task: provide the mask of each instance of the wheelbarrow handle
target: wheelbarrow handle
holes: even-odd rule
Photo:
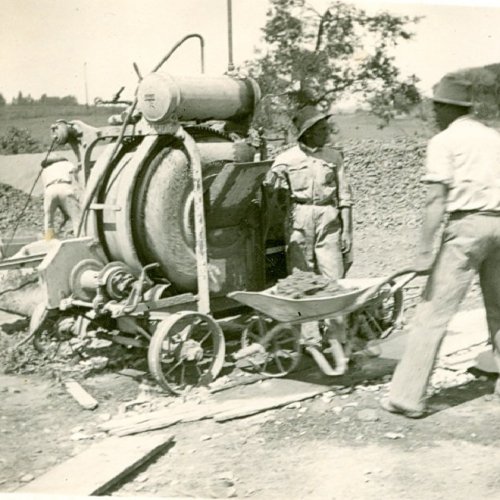
[[[416,277],[421,274],[418,272],[411,268],[407,268],[396,272],[389,276],[382,285],[389,283],[402,276],[406,276],[406,278],[402,280],[393,287],[393,291],[396,291],[402,288],[410,282]]]
[[[395,272],[386,279],[374,285],[366,290],[356,299],[356,303],[361,306],[370,299],[385,285],[393,281],[397,278],[406,275],[408,275],[406,279],[403,280],[391,289],[393,292],[400,289],[407,284],[417,276],[418,272],[411,268],[406,269]]]

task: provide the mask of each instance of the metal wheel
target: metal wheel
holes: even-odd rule
[[[218,374],[223,366],[225,354],[225,345],[223,333],[220,327],[211,317],[198,312],[184,311],[172,315],[158,324],[150,343],[148,350],[148,363],[151,373],[162,387],[174,394],[180,394],[190,387],[209,384]]]
[[[270,377],[281,377],[285,376],[294,370],[297,366],[300,360],[301,355],[300,332],[298,328],[293,325],[286,323],[279,323],[261,337],[257,338],[255,332],[250,332],[256,344],[259,344],[259,348],[252,354],[245,358],[252,368],[252,369]],[[251,348],[251,343],[243,348]]]

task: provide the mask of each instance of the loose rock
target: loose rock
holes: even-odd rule
[[[364,409],[364,410],[359,411],[357,416],[360,421],[367,422],[374,422],[380,420],[380,418],[376,410],[372,409]]]

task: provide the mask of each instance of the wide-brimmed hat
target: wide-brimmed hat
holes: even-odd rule
[[[67,161],[67,158],[63,155],[58,153],[52,152],[48,155],[48,156],[41,161],[41,167],[44,168],[49,166],[53,164],[54,163],[62,161]]]
[[[445,75],[433,88],[433,101],[443,103],[466,107],[472,106],[472,86],[471,82],[453,75]]]
[[[293,120],[294,124],[298,130],[298,139],[310,128],[318,122],[324,119],[328,119],[328,118],[333,115],[324,113],[313,106],[305,106],[298,111],[295,116]]]

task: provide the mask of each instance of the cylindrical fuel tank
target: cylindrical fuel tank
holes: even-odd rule
[[[182,148],[154,143],[152,138],[146,138],[138,148],[123,155],[114,168],[99,196],[99,203],[111,208],[98,213],[98,236],[110,260],[122,261],[138,273],[145,264],[156,262],[160,264],[162,275],[170,281],[178,291],[195,291],[197,286],[194,244],[192,193],[192,181],[187,157]],[[207,236],[209,259],[234,280],[245,280],[247,252],[246,248],[249,244],[248,229],[237,225],[233,227],[218,227],[217,217],[213,216],[207,228]],[[216,174],[229,162],[251,162],[256,150],[245,144],[226,141],[211,142],[213,138],[206,141],[197,142],[202,161],[204,190],[208,189]],[[226,288],[249,287],[248,283],[228,283]],[[257,275],[251,271],[248,275]]]
[[[175,76],[158,73],[152,73],[144,78],[139,85],[137,94],[138,100],[138,108],[147,120],[154,123],[159,123],[174,117],[180,120],[231,120],[244,118],[253,112],[255,105],[260,98],[260,91],[256,82],[249,78],[245,79],[239,79],[227,76]]]

